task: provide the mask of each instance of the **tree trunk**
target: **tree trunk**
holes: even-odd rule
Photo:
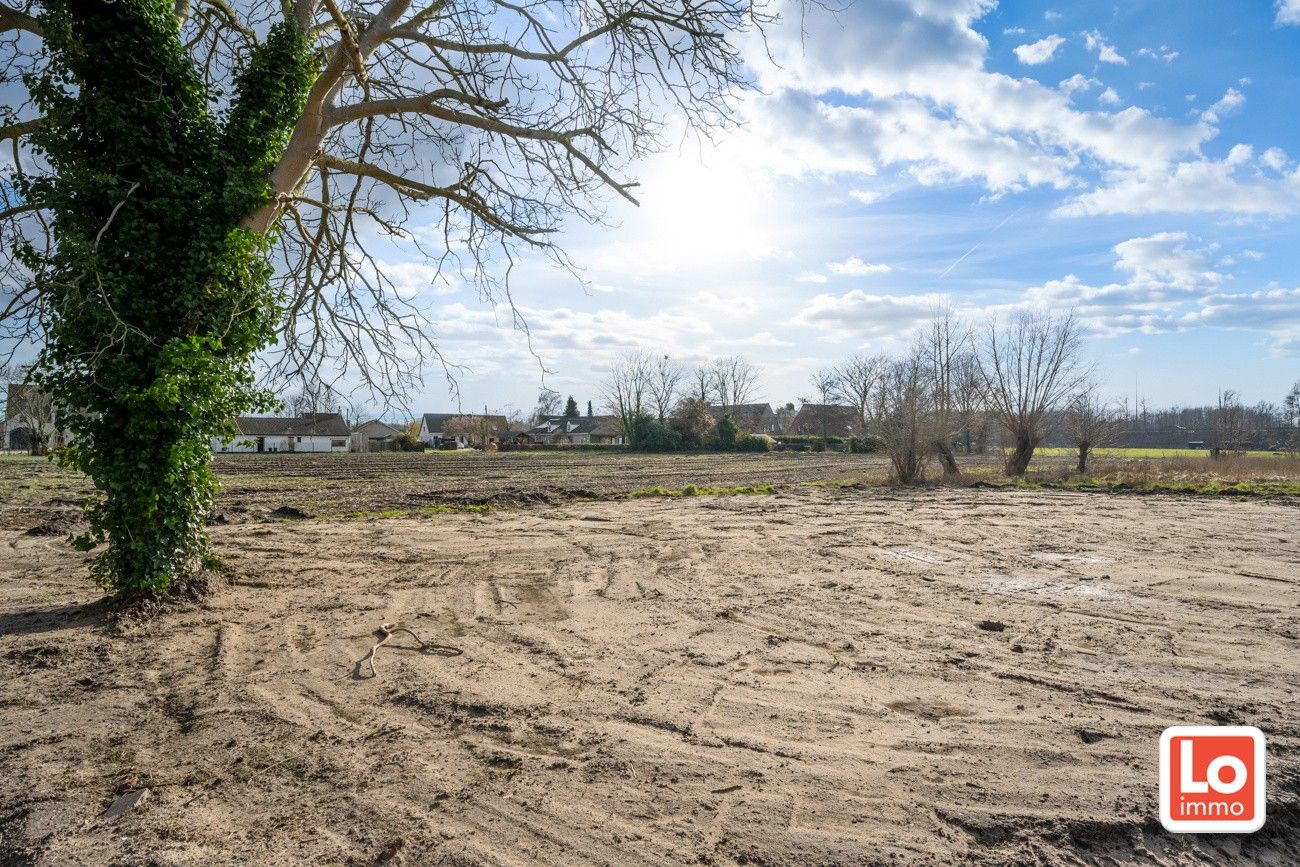
[[[1017,435],[1015,448],[1006,460],[1005,473],[1009,476],[1023,476],[1025,473],[1032,458],[1036,444],[1032,438],[1024,435]]]
[[[1085,473],[1087,469],[1087,464],[1091,449],[1091,444],[1087,442],[1082,442],[1078,444],[1078,454],[1077,471],[1081,474]]]
[[[960,470],[957,463],[952,449],[947,441],[940,441],[935,444],[935,448],[943,467],[943,474],[947,477],[955,477],[960,476]]]

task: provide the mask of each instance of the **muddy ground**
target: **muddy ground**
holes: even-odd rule
[[[124,635],[111,629],[79,555],[59,536],[0,529],[0,864],[769,864],[1298,864],[1300,854],[1300,508],[1290,501],[1019,491],[792,489],[765,496],[557,503],[415,519],[247,522],[213,528],[238,583],[205,603],[166,614]],[[1172,836],[1156,820],[1156,739],[1172,723],[1258,724],[1269,736],[1269,823],[1255,836]],[[374,678],[363,659],[383,622],[397,622],[462,653],[424,652],[404,633],[378,651]],[[146,798],[115,821],[102,815],[120,794],[148,789]]]

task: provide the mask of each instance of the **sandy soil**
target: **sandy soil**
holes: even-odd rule
[[[418,519],[238,524],[214,529],[239,582],[204,605],[166,615],[126,636],[107,628],[78,556],[60,539],[0,530],[0,864],[946,864],[1300,864],[1300,509],[1285,502],[1020,491],[836,491],[801,488],[769,496],[574,503]],[[1155,821],[1157,735],[1167,724],[1255,723],[1270,736],[1269,824],[1252,837],[1171,837]],[[378,651],[376,678],[359,662],[389,620],[464,651],[458,657],[420,651],[406,634]],[[148,798],[114,822],[101,815],[119,794],[148,788]]]

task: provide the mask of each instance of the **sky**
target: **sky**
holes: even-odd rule
[[[569,225],[561,239],[583,280],[534,260],[514,273],[514,297],[531,333],[515,331],[507,311],[444,288],[432,304],[444,355],[468,368],[457,379],[463,409],[530,410],[541,385],[598,403],[598,385],[618,353],[639,347],[690,363],[721,355],[742,354],[762,369],[758,397],[779,404],[814,395],[810,373],[857,352],[896,352],[941,303],[976,321],[1022,309],[1075,310],[1087,326],[1086,348],[1108,397],[1158,405],[1210,403],[1221,388],[1234,388],[1248,401],[1279,400],[1300,376],[1300,247],[1295,241],[1300,200],[1300,1],[1065,3],[1054,5],[976,0],[876,0],[800,15],[777,4],[786,21],[767,32],[771,60],[754,42],[746,48],[759,89],[740,98],[741,125],[707,146],[691,139],[636,167],[641,207],[611,201],[606,226]],[[456,408],[439,371],[433,371],[411,407],[420,411]],[[426,273],[418,263],[398,263],[415,290]]]

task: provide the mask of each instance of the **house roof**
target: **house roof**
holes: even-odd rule
[[[423,427],[430,433],[436,434],[441,432],[444,425],[453,418],[470,418],[477,419],[484,418],[483,414],[465,413],[423,413]],[[505,416],[501,415],[486,415],[490,432],[508,431],[510,426]]]
[[[248,436],[314,436],[347,437],[351,435],[348,426],[341,413],[307,413],[297,417],[240,417],[236,419],[236,425],[241,435]]]
[[[729,414],[742,432],[755,433],[766,433],[769,426],[775,423],[775,415],[769,403],[760,404],[741,404],[729,406],[710,406],[710,413],[716,421],[720,421],[724,416]]]
[[[527,432],[532,436],[543,436],[556,433],[573,434],[588,434],[604,436],[618,436],[622,433],[621,424],[616,416],[604,415],[606,416],[580,416],[576,418],[568,418],[560,416],[546,418]]]
[[[798,435],[820,435],[824,433],[831,436],[842,436],[860,433],[861,422],[856,409],[851,406],[804,403],[789,426],[788,433]]]
[[[381,420],[370,420],[357,426],[356,431],[371,439],[379,439],[399,436],[403,429]]]

